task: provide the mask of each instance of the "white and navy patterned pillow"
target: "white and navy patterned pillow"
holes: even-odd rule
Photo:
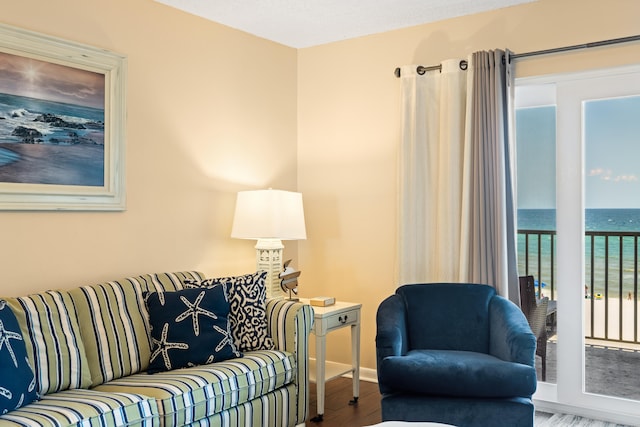
[[[4,300],[0,300],[0,415],[30,403],[38,398],[34,373],[29,364],[25,345],[19,324],[13,312]]]
[[[228,319],[229,305],[223,287],[218,287],[210,289],[202,288],[159,293],[152,292],[145,295],[151,329],[152,346],[148,374],[216,362],[241,356],[234,346]]]
[[[225,277],[206,279],[201,281],[189,280],[183,281],[185,288],[194,288],[203,287],[210,288],[218,286],[222,286],[226,289],[230,304],[230,323],[235,345],[241,351],[269,350],[274,348],[273,340],[269,335],[266,314],[266,287],[265,282],[267,271],[259,271],[255,273],[238,276]]]

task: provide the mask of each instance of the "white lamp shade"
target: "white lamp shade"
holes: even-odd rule
[[[231,237],[245,239],[266,239],[297,240],[306,239],[306,232],[302,199],[301,193],[269,189],[267,190],[243,191],[238,193]]]

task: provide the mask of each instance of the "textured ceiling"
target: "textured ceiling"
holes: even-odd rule
[[[537,0],[154,0],[156,1],[227,26],[238,29],[281,44],[296,48],[302,48],[373,34],[485,11],[536,1]]]

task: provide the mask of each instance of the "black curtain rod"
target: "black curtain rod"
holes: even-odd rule
[[[570,51],[584,49],[606,46],[616,44],[640,41],[640,35],[635,35],[626,37],[612,39],[576,45],[562,47],[516,54],[511,54],[508,61],[524,58]],[[428,71],[437,70],[441,71],[442,65],[426,66],[417,66],[416,72],[421,75]],[[460,63],[460,68],[466,71],[467,65],[467,61],[463,59]],[[401,73],[399,66],[394,72],[395,76],[399,78]]]

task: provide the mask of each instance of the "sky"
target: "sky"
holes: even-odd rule
[[[555,118],[555,106],[517,109],[516,115],[517,171],[517,188],[518,208],[533,209],[544,209],[555,208],[555,200],[556,196],[555,187],[555,172],[556,168],[555,157],[555,145],[556,141],[555,134],[556,123]]]
[[[40,60],[12,54],[0,52],[0,93],[29,97],[39,99],[66,103],[103,109],[105,100],[105,79],[103,74],[93,72]]]
[[[586,205],[591,208],[608,207],[627,207],[640,208],[640,96],[606,100],[589,101],[585,105],[585,143]]]
[[[585,182],[586,208],[640,208],[640,96],[589,101],[584,104]],[[518,163],[518,208],[555,208],[555,171],[557,166],[555,160],[556,133],[555,106],[519,109],[516,114],[516,132]]]

